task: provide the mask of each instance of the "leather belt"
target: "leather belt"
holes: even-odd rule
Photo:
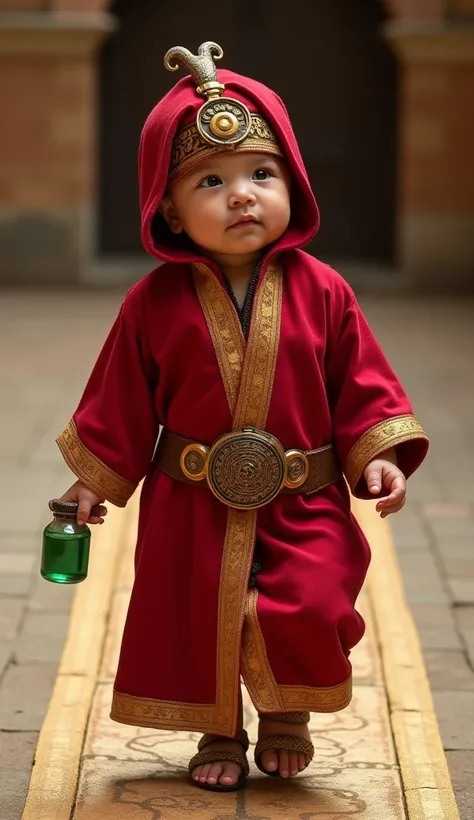
[[[209,488],[219,500],[228,506],[238,509],[256,509],[268,503],[280,493],[314,493],[336,482],[341,477],[332,444],[310,451],[294,450],[285,451],[278,439],[265,431],[247,427],[221,436],[209,447],[178,435],[164,428],[161,433],[154,459],[156,465],[173,479]]]

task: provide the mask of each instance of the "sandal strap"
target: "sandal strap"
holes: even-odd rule
[[[306,766],[308,766],[312,760],[314,755],[314,747],[312,743],[304,738],[299,737],[292,735],[270,735],[259,740],[256,745],[255,750],[255,761],[258,768],[262,770],[259,764],[261,756],[264,752],[273,749],[300,752],[304,754]]]
[[[263,722],[269,721],[293,724],[306,724],[310,722],[310,712],[284,712],[282,713],[258,713],[259,720]]]
[[[193,770],[199,766],[210,763],[219,762],[233,762],[237,764],[242,768],[243,776],[248,776],[249,772],[249,766],[245,753],[240,754],[236,752],[221,750],[215,749],[217,750],[202,751],[195,755],[190,761],[188,765],[189,774],[192,774]]]
[[[227,737],[220,735],[211,734],[207,733],[202,736],[198,743],[198,751],[202,752],[209,744],[224,740],[232,740],[239,743],[242,746],[245,753],[248,751],[249,745],[249,739],[247,731],[244,729],[238,729],[234,737]]]

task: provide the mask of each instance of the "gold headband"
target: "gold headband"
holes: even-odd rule
[[[266,121],[259,114],[252,114],[242,102],[229,97],[222,96],[225,86],[217,81],[217,72],[215,61],[223,57],[223,49],[214,42],[205,42],[199,47],[197,57],[180,45],[167,51],[164,60],[164,66],[171,71],[177,71],[180,64],[189,71],[197,85],[197,92],[208,99],[196,114],[196,122],[186,126],[178,133],[174,140],[169,172],[169,181],[174,182],[209,157],[224,151],[258,151],[283,156],[276,137]]]

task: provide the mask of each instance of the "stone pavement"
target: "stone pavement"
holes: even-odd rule
[[[67,628],[71,590],[52,588],[37,576],[41,529],[49,519],[47,499],[62,492],[71,480],[58,455],[53,440],[68,418],[120,301],[120,293],[0,293],[0,371],[1,377],[0,473],[2,509],[0,528],[0,786],[2,820],[20,820],[37,738],[50,695]],[[473,459],[474,449],[473,378],[474,302],[428,301],[379,296],[360,300],[390,359],[411,394],[416,412],[432,439],[431,453],[423,470],[410,481],[410,502],[402,513],[389,519],[395,534],[409,601],[417,622],[462,820],[471,820],[474,815],[474,671],[474,494]]]

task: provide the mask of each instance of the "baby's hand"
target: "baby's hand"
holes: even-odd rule
[[[78,503],[77,520],[78,524],[100,524],[104,523],[104,518],[107,513],[107,510],[103,503],[105,499],[100,497],[96,494],[80,481],[78,480],[62,495],[60,500],[65,501],[70,501]]]
[[[369,491],[375,495],[379,494],[382,488],[389,491],[389,495],[378,502],[376,506],[376,511],[381,513],[381,519],[402,509],[406,501],[406,478],[398,466],[387,459],[379,457],[370,462],[366,467],[364,471],[364,475]]]

